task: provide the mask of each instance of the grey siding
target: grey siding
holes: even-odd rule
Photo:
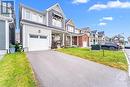
[[[48,23],[50,27],[58,28],[60,27],[54,26],[52,24],[52,14],[55,13],[61,15],[63,17],[62,22],[62,28],[60,29],[64,29],[64,21],[65,23],[64,19],[65,20],[62,14],[54,10],[50,10],[48,14]]]
[[[5,45],[6,47],[5,42],[6,38],[5,33],[6,29],[5,31],[5,21],[1,21],[0,19],[0,50],[4,50],[6,48]]]

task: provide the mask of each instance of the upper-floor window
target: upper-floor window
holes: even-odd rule
[[[42,15],[38,15],[38,21],[39,23],[43,23],[43,16]]]
[[[31,19],[30,11],[26,11],[25,14],[26,19],[30,19],[29,20]]]
[[[74,32],[74,27],[70,26],[68,26],[68,31],[70,32]]]
[[[75,33],[79,34],[80,33],[79,30],[75,30]]]
[[[7,3],[2,3],[3,9],[2,8],[3,13],[6,13],[6,7],[7,9],[6,4]]]
[[[93,34],[93,38],[94,37],[97,35]]]
[[[33,13],[32,14],[32,21],[38,22],[37,21],[37,14]]]
[[[9,3],[7,4],[8,12],[9,13],[11,14],[12,13],[11,6],[12,8],[11,3]]]
[[[61,17],[57,15],[53,14],[52,17],[53,17],[52,20],[52,25],[55,26],[60,27],[61,29],[62,25],[62,17]]]

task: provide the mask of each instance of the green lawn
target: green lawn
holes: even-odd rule
[[[62,49],[58,49],[58,51],[72,55],[80,57],[86,59],[96,62],[106,65],[116,68],[127,71],[128,69],[127,61],[126,61],[124,53],[121,51],[107,51],[103,52],[105,53],[103,57],[103,53],[102,49],[101,51],[91,51],[90,49],[82,48],[60,48]]]
[[[25,53],[16,53],[12,54],[9,54],[5,55],[3,59],[1,60],[0,61],[0,87],[36,87],[36,82],[34,78],[34,76],[32,70],[28,61]]]

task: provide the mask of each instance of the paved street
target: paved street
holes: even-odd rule
[[[101,64],[97,64],[97,63],[82,59],[72,56],[58,52],[54,51],[43,51],[41,52],[30,52],[28,53],[28,57],[31,63],[36,74],[37,78],[39,81],[39,83],[40,87],[129,87],[128,84],[128,82],[127,73],[123,71],[105,66]]]
[[[125,51],[127,54],[129,60],[130,62],[130,49],[125,49]]]

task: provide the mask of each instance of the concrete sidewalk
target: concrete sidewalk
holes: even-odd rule
[[[128,77],[127,72],[113,68],[100,64],[86,60],[73,56],[58,52],[54,51],[43,51],[39,52],[29,52],[28,55],[29,60],[31,63],[34,70],[39,81],[40,87],[129,87],[128,81]]]

